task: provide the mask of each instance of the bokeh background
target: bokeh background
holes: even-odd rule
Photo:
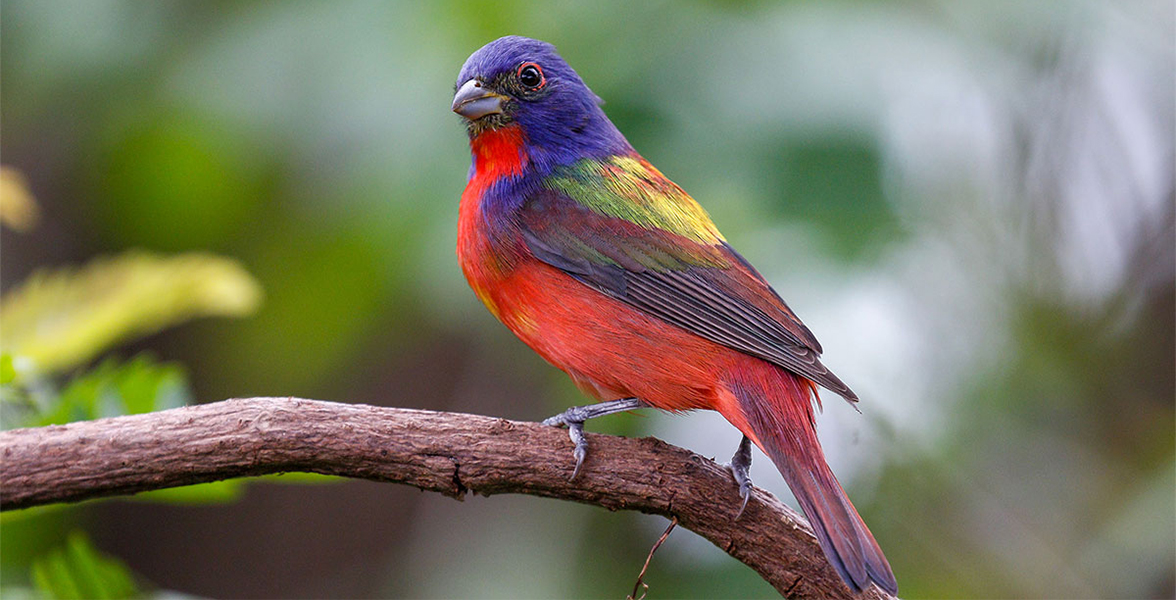
[[[470,412],[537,421],[585,398],[496,322],[467,290],[454,256],[457,205],[470,161],[463,127],[449,109],[456,74],[467,55],[500,35],[521,34],[552,41],[606,104],[605,110],[641,153],[703,203],[728,238],[762,271],[825,344],[827,363],[862,396],[861,416],[829,393],[819,427],[830,461],[893,564],[904,597],[1173,597],[1176,554],[1174,410],[1174,9],[1172,1],[636,2],[245,2],[4,0],[0,8],[0,160],[22,174],[40,209],[36,226],[2,231],[0,284],[10,297],[31,275],[137,250],[162,258],[198,250],[234,259],[265,294],[249,317],[198,319],[103,351],[109,361],[155,360],[180,373],[196,402],[263,394]],[[235,488],[215,501],[115,500],[4,517],[1,582],[11,594],[31,586],[29,564],[78,529],[106,556],[122,562],[146,591],[223,597],[624,597],[665,522],[657,518],[522,496],[473,497],[461,503],[404,487],[363,482],[306,483],[265,480]],[[775,593],[744,566],[680,528],[653,559],[650,597],[772,597]],[[629,435],[652,435],[726,461],[740,436],[714,414],[609,416],[589,429]],[[757,454],[755,482],[792,501],[779,475]],[[60,387],[92,368],[84,361],[41,382]]]

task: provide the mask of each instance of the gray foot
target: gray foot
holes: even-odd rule
[[[573,455],[576,460],[576,465],[570,478],[574,480],[579,473],[587,451],[588,444],[583,432],[583,425],[586,420],[611,414],[648,407],[644,402],[636,398],[625,398],[591,405],[572,407],[561,413],[543,421],[543,425],[556,426],[568,426],[569,436],[574,445]]]
[[[734,478],[739,486],[740,494],[743,500],[734,520],[738,520],[747,506],[751,493],[752,483],[749,472],[752,460],[750,439],[745,435],[727,467],[731,470]]]

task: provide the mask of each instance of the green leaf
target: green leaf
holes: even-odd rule
[[[0,355],[0,385],[6,385],[12,383],[16,376],[16,374],[12,354],[4,353]]]
[[[273,483],[292,484],[333,484],[348,481],[348,478],[339,476],[305,472],[295,472],[280,473],[262,476],[257,479],[259,479]]]
[[[39,273],[0,299],[0,330],[5,331],[0,346],[5,353],[29,360],[38,373],[51,373],[84,363],[116,343],[148,334],[199,316],[238,316],[252,313],[261,301],[260,284],[235,261],[211,255],[195,253],[166,257],[140,252],[130,252],[120,256],[95,260],[81,269],[64,269]]]
[[[32,567],[32,579],[35,587],[47,598],[82,598],[82,593],[69,568],[65,561],[64,555],[59,551],[36,560]]]
[[[158,363],[146,355],[140,355],[121,365],[113,359],[106,359],[96,367],[72,380],[31,425],[38,426],[164,410],[189,404],[192,398],[185,373],[180,365],[169,363]]]
[[[246,485],[252,481],[258,481],[281,484],[310,485],[333,484],[348,480],[344,477],[303,472],[289,472],[256,477],[225,480],[201,484],[156,490],[139,494],[132,498],[137,501],[159,502],[182,505],[197,505],[235,502],[243,492]]]
[[[75,599],[89,598],[105,600],[136,597],[141,594],[130,571],[118,560],[103,554],[92,545],[83,533],[75,531],[71,533],[64,546],[52,550],[34,560],[31,569],[31,578],[35,587],[44,597],[58,599]]]
[[[201,484],[156,490],[136,495],[132,499],[139,501],[156,502],[181,505],[223,504],[237,501],[244,489],[247,479],[232,479]]]

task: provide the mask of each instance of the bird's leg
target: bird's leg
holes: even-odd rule
[[[572,407],[561,413],[543,421],[543,425],[556,426],[566,425],[569,430],[569,436],[575,446],[573,454],[576,460],[576,464],[570,479],[575,479],[579,472],[586,455],[588,444],[583,432],[583,425],[586,420],[625,411],[648,407],[646,403],[636,398],[625,398],[616,400],[606,401],[591,405]]]
[[[736,452],[727,466],[732,472],[734,479],[738,483],[741,496],[743,500],[741,507],[736,515],[735,520],[739,519],[747,505],[750,497],[752,482],[749,475],[749,470],[752,462],[751,445],[750,440],[745,434]]]

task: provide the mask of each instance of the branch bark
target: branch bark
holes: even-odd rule
[[[729,471],[708,459],[653,438],[638,439],[589,434],[591,449],[580,476],[569,482],[574,461],[566,431],[542,425],[474,415],[379,407],[287,398],[249,398],[65,425],[0,432],[0,510],[11,510],[58,502],[71,502],[245,476],[302,471],[406,484],[460,499],[469,494],[522,493],[587,503],[613,510],[634,510],[671,517],[749,566],[786,597],[890,598],[874,586],[859,596],[851,593],[827,563],[808,524],[799,515],[758,487],[741,518],[733,520],[741,500]]]

